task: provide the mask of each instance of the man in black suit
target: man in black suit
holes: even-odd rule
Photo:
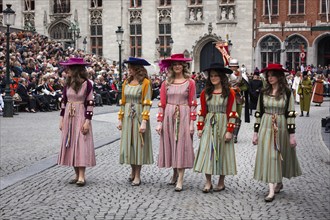
[[[21,78],[19,82],[19,84],[16,91],[20,96],[22,100],[22,102],[24,102],[28,103],[28,107],[27,107],[24,109],[28,112],[32,112],[34,113],[36,112],[35,110],[36,106],[36,102],[35,98],[31,95],[29,93],[27,87],[27,83],[26,79],[22,78]]]

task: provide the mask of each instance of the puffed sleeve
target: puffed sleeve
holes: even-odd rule
[[[145,86],[143,86],[143,90],[145,90],[142,92],[143,96],[142,105],[143,105],[142,118],[144,120],[149,120],[150,114],[150,110],[152,103],[151,98],[152,94],[151,85],[150,81],[145,79]]]
[[[166,93],[166,81],[164,81],[161,86],[160,91],[160,100],[158,104],[158,108],[157,119],[158,122],[162,122],[164,117],[164,110],[166,106],[167,101],[166,98],[167,100]]]
[[[189,87],[189,96],[188,101],[189,99],[190,113],[190,120],[195,121],[196,119],[197,100],[196,99],[196,90],[195,81],[191,79],[190,78]]]
[[[290,99],[288,105],[287,113],[286,117],[287,121],[288,131],[290,134],[295,133],[295,127],[296,129],[295,120],[296,115],[297,117],[297,112],[295,111],[294,98],[293,94],[291,92]]]
[[[88,80],[87,87],[88,87],[87,90],[88,94],[86,98],[85,99],[85,118],[91,120],[93,115],[94,102],[93,89],[92,85]]]
[[[197,130],[203,130],[205,123],[205,118],[207,114],[207,104],[205,96],[205,90],[203,90],[200,95],[200,102],[201,108],[199,112],[198,113],[198,119],[197,126]]]
[[[124,81],[124,83],[122,85],[122,90],[121,99],[119,101],[120,109],[118,113],[118,120],[122,120],[124,116],[125,108],[126,101],[125,96],[125,89],[126,81]]]
[[[233,133],[235,126],[235,122],[237,117],[238,119],[238,114],[236,111],[236,106],[235,91],[232,89],[230,89],[230,92],[228,96],[227,107],[226,111],[227,117],[227,131],[231,133]]]

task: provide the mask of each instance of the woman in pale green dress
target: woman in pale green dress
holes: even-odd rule
[[[121,108],[118,114],[119,123],[117,127],[121,131],[120,158],[120,164],[131,164],[131,173],[129,180],[132,186],[139,186],[141,182],[141,176],[140,178],[141,169],[143,164],[153,164],[153,157],[150,124],[149,120],[150,112],[150,108],[152,104],[151,99],[151,83],[147,75],[147,70],[143,67],[150,64],[143,59],[130,57],[125,63],[128,63],[129,76],[124,82],[122,87]]]
[[[266,86],[260,95],[258,100],[257,109],[255,114],[256,120],[254,127],[253,145],[258,145],[254,173],[254,179],[268,183],[269,183],[269,193],[265,199],[266,202],[272,202],[275,197],[275,193],[279,193],[283,186],[282,181],[283,177],[289,178],[301,175],[301,171],[296,153],[295,122],[296,114],[294,108],[294,98],[288,86],[285,76],[286,69],[285,71],[280,64],[269,64],[267,68],[266,68],[261,71],[266,73]]]
[[[206,181],[203,192],[207,193],[211,191],[221,191],[225,189],[224,179],[226,175],[236,175],[237,172],[234,145],[232,136],[235,126],[235,121],[238,116],[236,109],[235,94],[234,90],[230,89],[228,79],[226,75],[232,72],[232,70],[225,68],[223,63],[212,63],[210,67],[204,71],[208,72],[208,77],[205,90],[203,90],[200,97],[201,101],[201,107],[197,124],[198,136],[201,138],[196,158],[194,164],[194,171],[204,173],[206,177]],[[211,180],[212,175],[220,175],[219,181],[217,186],[213,189]]]

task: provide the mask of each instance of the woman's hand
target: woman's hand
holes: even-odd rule
[[[198,134],[197,132],[198,138],[201,138],[203,131],[202,130],[198,130]]]
[[[194,125],[194,121],[190,121],[190,134],[193,135],[194,133],[194,128],[195,130]]]
[[[225,134],[225,142],[229,142],[232,138],[233,134],[232,136],[232,133],[227,131]]]
[[[120,120],[118,120],[117,130],[118,128],[118,130],[122,130],[122,121]]]
[[[84,124],[83,125],[81,129],[81,132],[84,134],[82,135],[86,135],[89,131],[90,127],[90,120],[86,119]]]
[[[146,123],[147,121],[146,120],[142,120],[139,130],[140,133],[144,133],[146,130]]]
[[[62,132],[63,124],[63,117],[61,117],[59,124],[59,128]]]
[[[291,147],[295,148],[297,145],[296,141],[295,134],[290,134],[290,141],[289,139],[290,143],[290,147]]]
[[[253,145],[257,145],[258,143],[258,133],[256,132],[254,132],[253,139],[252,141]]]
[[[162,129],[162,122],[159,122],[156,128],[157,133],[160,135],[161,135]]]

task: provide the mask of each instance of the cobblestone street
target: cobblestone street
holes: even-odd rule
[[[95,109],[96,114],[93,119],[93,127],[96,149],[97,166],[87,169],[86,175],[87,186],[80,188],[67,183],[73,176],[73,169],[55,165],[57,154],[59,150],[59,141],[60,133],[58,128],[59,112],[30,114],[26,112],[12,118],[1,118],[1,142],[0,175],[1,179],[0,194],[0,219],[22,219],[26,220],[43,219],[201,219],[329,219],[330,213],[330,157],[329,150],[322,141],[321,130],[321,118],[329,114],[329,101],[320,107],[312,106],[310,117],[296,117],[297,126],[296,135],[298,143],[297,152],[303,175],[290,180],[284,179],[284,190],[277,195],[273,203],[265,203],[264,198],[268,192],[267,184],[255,181],[253,175],[256,147],[252,145],[253,127],[253,117],[251,123],[243,123],[239,137],[239,142],[235,145],[238,175],[225,177],[226,190],[207,194],[201,193],[206,178],[201,174],[186,170],[182,192],[175,192],[173,186],[167,185],[173,172],[169,169],[159,169],[155,164],[142,167],[142,183],[140,187],[132,187],[127,180],[130,172],[129,165],[119,165],[119,132],[116,128],[118,107],[110,106]],[[155,131],[157,108],[152,108],[151,116],[154,158],[157,162],[159,138]],[[20,178],[21,173],[32,173],[26,178]],[[198,146],[197,134],[194,143],[196,153]],[[217,183],[218,177],[213,179],[213,184]],[[38,170],[34,167],[38,163]],[[296,111],[300,107],[296,105]]]

